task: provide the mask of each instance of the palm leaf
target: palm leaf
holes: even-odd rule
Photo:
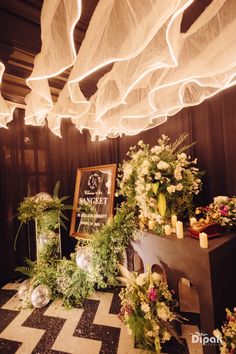
[[[19,233],[24,222],[22,220],[19,226],[15,237],[14,244],[14,250],[16,250],[16,244],[19,234]]]
[[[67,230],[67,228],[62,219],[60,219],[60,224],[62,227],[63,228],[66,230]]]
[[[53,193],[53,197],[58,197],[60,185],[60,181],[57,181],[54,188]]]
[[[22,267],[16,267],[15,270],[17,272],[19,272],[26,276],[31,277],[33,277],[34,273],[33,269],[29,267],[25,266],[20,266]]]
[[[185,151],[191,147],[196,144],[196,142],[192,142],[192,143],[185,146],[179,149],[178,152],[179,154]]]
[[[172,153],[185,141],[188,136],[188,134],[184,133],[182,134],[181,134],[179,138],[175,140],[175,141],[171,146],[171,151]]]

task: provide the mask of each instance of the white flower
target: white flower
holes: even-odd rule
[[[167,189],[168,193],[170,193],[170,194],[175,192],[176,186],[172,185],[168,186]]]
[[[124,168],[123,176],[123,180],[127,180],[130,176],[132,174],[133,170],[131,165],[126,165]]]
[[[132,336],[130,335],[132,335],[132,331],[129,325],[130,324],[126,324],[127,331],[128,335]]]
[[[140,140],[138,143],[139,146],[143,145],[143,140]]]
[[[151,166],[150,165],[150,162],[148,160],[144,160],[141,166],[142,168],[147,167]]]
[[[152,278],[153,280],[156,284],[160,282],[161,280],[161,275],[155,272],[153,273],[152,274]]]
[[[214,204],[223,203],[227,202],[229,199],[229,197],[225,196],[216,196],[218,197],[214,197]]]
[[[183,189],[183,185],[180,183],[176,186],[176,190],[181,191]]]
[[[161,179],[162,176],[160,172],[156,172],[158,173],[155,173],[155,179],[157,179],[157,180]]]
[[[182,175],[181,174],[182,170],[181,166],[177,165],[174,172],[174,176],[176,180],[182,180]]]
[[[147,336],[152,337],[154,337],[155,336],[155,332],[153,331],[148,331],[147,334]]]
[[[169,309],[165,303],[164,302],[160,302],[157,307],[157,314],[159,318],[165,321],[166,321],[170,318],[170,314]]]
[[[147,191],[151,190],[152,186],[149,182],[147,185],[146,183],[146,191]]]
[[[168,169],[169,165],[169,164],[164,161],[162,161],[162,160],[157,163],[157,168],[161,170],[165,170]]]
[[[171,337],[170,333],[168,331],[164,331],[163,336],[163,341],[168,341]]]
[[[137,285],[142,286],[143,286],[144,282],[145,284],[146,275],[147,277],[146,273],[143,273],[139,275],[136,279],[136,281]]]
[[[221,332],[217,329],[213,331],[213,335],[217,338],[221,338],[222,336]]]
[[[142,172],[143,175],[147,175],[149,172],[149,168],[148,167],[144,167],[141,172]]]
[[[141,306],[142,311],[145,313],[146,313],[150,312],[150,308],[148,304],[146,303],[142,303]]]
[[[177,158],[178,156],[178,159],[183,160],[181,159],[185,160],[187,157],[188,156],[184,153],[180,153],[182,154],[178,154]]]

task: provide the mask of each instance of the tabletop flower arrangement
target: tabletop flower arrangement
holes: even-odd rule
[[[120,291],[121,305],[121,310],[119,316],[120,320],[125,324],[129,334],[134,336],[136,345],[142,349],[154,350],[156,353],[160,353],[162,344],[169,340],[172,336],[176,337],[176,333],[172,324],[174,320],[180,319],[178,315],[174,312],[174,308],[177,306],[177,302],[172,299],[172,294],[168,289],[168,287],[162,276],[157,273],[151,273],[150,270],[143,274],[133,273],[129,272],[126,268],[120,265],[120,270],[123,277],[117,278],[127,286]]]
[[[151,148],[140,140],[137,147],[131,147],[127,154],[130,159],[123,162],[119,169],[119,179],[118,184],[120,189],[119,194],[124,196],[132,203],[138,207],[141,219],[146,221],[150,220],[154,220],[160,225],[167,223],[173,214],[181,218],[187,214],[193,208],[193,196],[199,193],[201,189],[201,176],[202,174],[196,166],[197,159],[191,160],[191,156],[187,156],[185,152],[190,146],[181,146],[187,137],[184,133],[175,142],[171,143],[169,138],[164,135],[158,140],[158,144]]]
[[[220,354],[235,354],[236,352],[236,307],[232,312],[228,309],[226,309],[226,314],[227,314],[226,318],[227,320],[223,326],[221,327],[221,331],[217,329],[213,331],[213,335],[214,333],[215,337],[220,338],[220,344],[221,342],[220,349]]]
[[[218,196],[214,198],[212,203],[205,207],[200,207],[196,209],[196,214],[202,213],[206,220],[210,223],[215,223],[225,228],[230,229],[236,226],[236,197],[220,196]]]

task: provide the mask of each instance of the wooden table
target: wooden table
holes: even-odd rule
[[[184,239],[177,239],[175,233],[168,236],[163,236],[157,235],[151,232],[141,232],[140,239],[132,242],[132,246],[141,258],[145,268],[156,264],[162,267],[167,275],[168,283],[171,289],[175,290],[178,298],[178,281],[183,277],[188,279],[195,287],[199,297],[201,331],[208,334],[211,338],[214,329],[222,325],[226,317],[225,308],[228,307],[231,309],[236,306],[236,233],[227,233],[217,238],[209,240],[209,248],[205,249],[200,248],[198,240],[191,238],[185,234]],[[214,354],[218,352],[217,346],[203,346],[204,354]],[[132,263],[132,251],[128,260],[129,268]]]

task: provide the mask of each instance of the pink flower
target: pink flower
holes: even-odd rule
[[[150,288],[148,291],[148,299],[153,302],[155,302],[157,299],[157,290],[154,288]]]
[[[228,215],[228,207],[226,206],[222,206],[221,205],[220,210],[221,215],[226,216]]]

